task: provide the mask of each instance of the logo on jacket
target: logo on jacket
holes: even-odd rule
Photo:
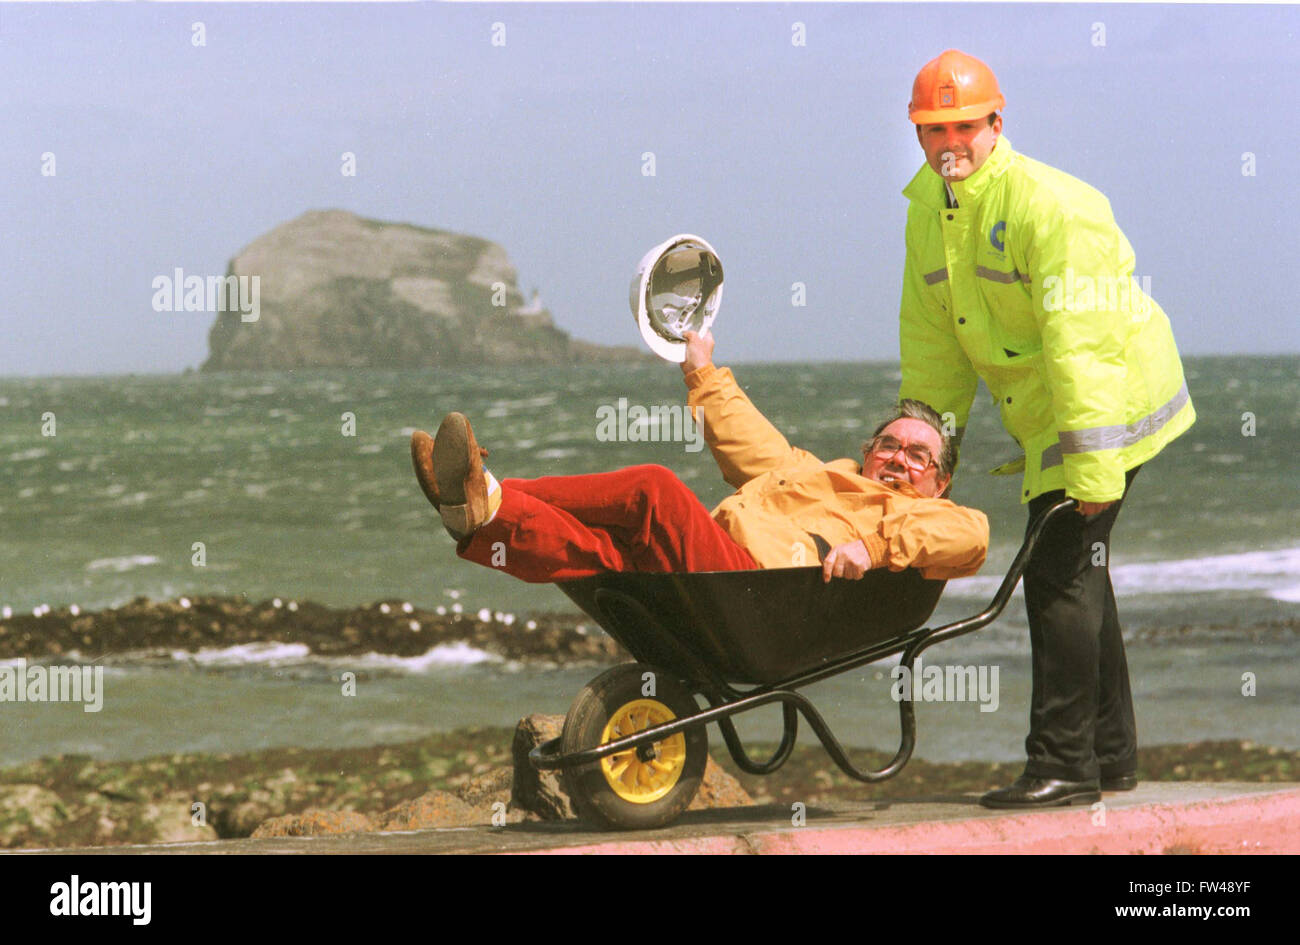
[[[1004,238],[1006,226],[1006,221],[998,221],[993,227],[990,232],[989,237],[991,245],[999,252],[1003,252],[1005,249]]]

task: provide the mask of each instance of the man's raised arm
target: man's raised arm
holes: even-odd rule
[[[754,405],[740,388],[729,368],[718,368],[711,362],[714,340],[711,334],[700,335],[687,331],[687,357],[681,366],[689,389],[688,402],[696,422],[702,424],[705,438],[725,480],[738,489],[751,479],[777,467],[802,458],[814,458],[811,453],[790,445],[786,439]]]

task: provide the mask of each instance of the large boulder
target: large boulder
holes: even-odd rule
[[[191,797],[183,792],[171,792],[161,798],[133,806],[132,817],[138,831],[147,834],[152,833],[152,842],[165,843],[210,841],[219,839],[217,832],[212,826],[205,823],[195,823],[195,814]]]
[[[434,790],[414,799],[402,803],[376,816],[374,830],[397,831],[445,827],[457,827],[481,824],[486,822],[484,815],[456,796],[447,792]]]
[[[302,812],[275,817],[264,822],[250,835],[254,838],[277,837],[296,837],[315,836],[372,831],[375,825],[366,815],[353,811],[338,811],[310,809]]]
[[[0,785],[0,848],[49,845],[55,841],[59,828],[70,819],[69,812],[58,794],[38,784],[21,784]]]
[[[556,326],[538,298],[526,303],[517,285],[515,270],[502,246],[477,237],[411,225],[368,220],[341,210],[310,211],[254,240],[229,263],[227,276],[258,277],[256,320],[245,320],[237,301],[229,303],[209,332],[210,354],[202,370],[280,369],[304,367],[368,367],[403,368],[518,363],[566,363],[587,359],[644,359],[650,356],[638,349],[605,347],[574,340]]]
[[[519,721],[512,744],[512,760],[514,767],[514,776],[510,806],[531,812],[544,820],[562,820],[577,817],[572,804],[562,785],[561,775],[558,770],[538,771],[528,762],[528,754],[534,747],[561,735],[565,717],[556,715],[532,714]]]
[[[719,808],[730,808],[755,805],[755,802],[738,780],[723,769],[710,756],[707,760],[706,768],[701,785],[688,810],[695,810]]]

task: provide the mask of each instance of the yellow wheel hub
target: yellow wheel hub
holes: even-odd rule
[[[633,803],[646,804],[654,802],[668,793],[680,778],[686,760],[686,740],[682,732],[652,745],[656,757],[642,762],[635,748],[600,759],[601,768],[612,790],[622,799]],[[625,704],[615,711],[602,732],[601,743],[606,743],[677,718],[664,704],[652,699],[638,699]]]

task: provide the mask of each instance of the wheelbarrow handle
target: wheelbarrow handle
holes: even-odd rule
[[[1020,580],[1038,542],[1047,525],[1053,518],[1077,507],[1076,500],[1067,498],[1056,503],[1040,514],[1031,524],[1023,543],[1002,583],[989,607],[995,608],[994,617],[998,615],[1005,606]]]
[[[1041,536],[1050,521],[1076,507],[1075,499],[1066,498],[1056,503],[1044,511],[1031,523],[1024,540],[1009,569],[988,607],[975,616],[920,634],[904,652],[903,661],[908,664],[923,650],[934,644],[980,629],[995,620],[1002,612],[1019,582]]]

